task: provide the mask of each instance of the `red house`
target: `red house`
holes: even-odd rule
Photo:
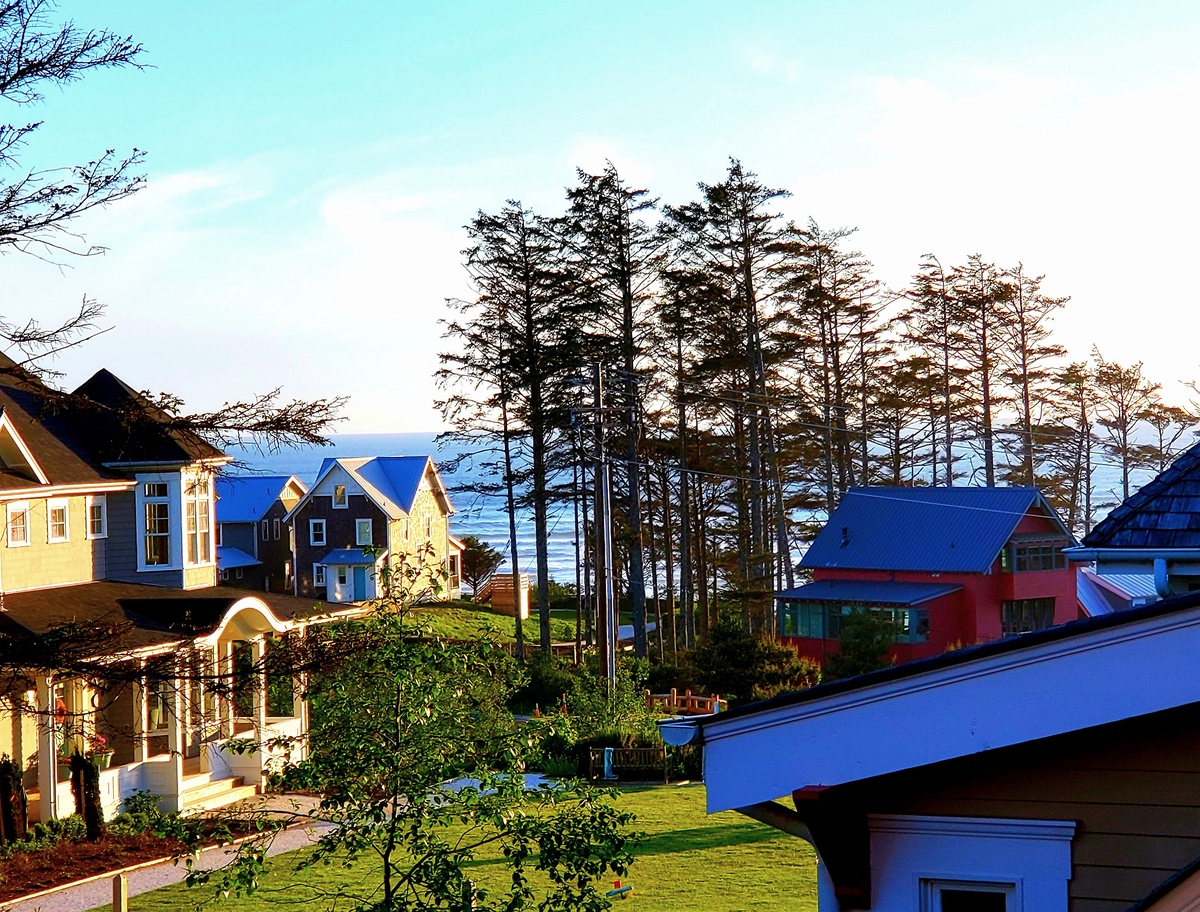
[[[1079,617],[1074,574],[1062,552],[1076,542],[1041,493],[1033,487],[927,487],[921,488],[863,487],[850,489],[803,558],[800,566],[811,570],[814,582],[777,594],[779,636],[803,655],[822,661],[837,650],[844,617],[866,609],[886,615],[896,625],[895,661],[905,661],[943,653],[949,648],[990,641],[1056,625]]]

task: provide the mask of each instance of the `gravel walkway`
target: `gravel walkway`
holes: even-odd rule
[[[63,888],[56,892],[38,898],[0,905],[0,912],[85,912],[100,906],[108,907],[112,901],[112,875],[93,882]],[[130,897],[181,882],[186,878],[187,870],[184,864],[175,865],[170,860],[127,873],[128,891]],[[276,855],[302,848],[315,842],[320,831],[299,826],[280,833],[275,839],[268,854]],[[228,847],[214,847],[203,851],[201,858],[204,867],[215,867],[221,863],[221,859],[232,850]],[[197,891],[197,899],[202,899],[202,891]]]

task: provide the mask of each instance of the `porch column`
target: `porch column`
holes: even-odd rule
[[[186,681],[180,677],[177,667],[173,673],[168,694],[168,742],[171,788],[162,798],[163,809],[168,812],[177,812],[183,810],[181,800],[183,788],[184,706]]]
[[[57,799],[57,764],[59,735],[56,721],[53,694],[54,678],[40,675],[36,679],[38,731],[38,785],[40,796],[40,820],[45,822],[58,816]]]
[[[228,728],[227,737],[235,736],[236,710],[236,704],[234,690],[234,672],[233,649],[234,645],[231,640],[219,645],[220,654],[223,667],[223,674],[227,688],[227,694],[225,698],[225,720]]]
[[[262,741],[267,725],[267,704],[268,700],[266,667],[265,669],[266,637],[260,635],[251,641],[252,663],[255,678],[253,707],[254,711],[254,721],[257,738]]]
[[[144,673],[139,676],[134,685],[134,704],[133,761],[142,762],[148,758],[149,702],[149,689],[147,679]],[[139,664],[144,671],[145,663],[143,659]]]

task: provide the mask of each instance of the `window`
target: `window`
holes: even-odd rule
[[[144,484],[143,491],[145,499],[162,498],[168,497],[168,486],[166,482],[149,482]]]
[[[403,521],[403,538],[406,542],[410,539],[410,520],[407,516]]]
[[[217,547],[222,546],[223,525],[222,523],[218,523],[215,528],[215,543]]]
[[[277,518],[273,520],[272,538],[277,541],[281,538],[281,520]]]
[[[187,553],[188,564],[202,564],[211,562],[210,486],[207,478],[202,477],[193,480],[188,487],[185,498]]]
[[[242,579],[244,575],[243,568],[235,568],[235,579]]]
[[[68,501],[61,499],[48,500],[47,523],[47,541],[52,542],[64,542],[69,540],[68,509]]]
[[[1006,912],[1010,909],[1009,898],[1015,894],[1015,884],[923,881],[922,912]]]
[[[431,515],[427,515],[425,518],[425,536],[426,540],[431,540],[433,531],[433,519]]]
[[[313,519],[309,521],[310,531],[310,545],[315,546],[324,546],[326,543],[326,524],[324,519]]]
[[[339,509],[343,509],[348,507],[348,499],[345,484],[334,485],[333,502],[333,507]]]
[[[313,578],[315,586],[326,586],[326,567],[322,564],[313,564]]]
[[[344,566],[339,566],[337,570],[337,582],[339,586],[343,586],[347,584],[348,580],[348,569]]]
[[[373,544],[373,537],[372,520],[368,518],[366,519],[357,519],[355,524],[356,532],[356,544],[360,546],[369,545]]]
[[[269,540],[269,521],[265,519],[261,521],[261,538],[264,542]]]
[[[7,511],[8,543],[9,547],[20,546],[30,545],[29,525],[29,508],[27,502],[17,502],[8,504]]]
[[[107,538],[107,501],[105,495],[88,496],[86,502],[88,522],[87,531],[87,538],[92,539]]]
[[[869,611],[894,625],[896,643],[905,644],[927,643],[930,629],[929,611],[925,608],[897,608],[890,606],[855,604],[833,604],[818,602],[785,602],[780,605],[779,618],[779,632],[781,636],[826,639],[840,639],[846,618],[856,612]]]
[[[1002,603],[1002,634],[1006,637],[1048,628],[1054,625],[1054,616],[1055,598],[1038,598],[1036,599],[1010,600]]]
[[[1067,565],[1067,560],[1062,550],[1068,546],[1067,541],[1039,541],[1031,542],[1010,543],[1001,553],[1001,570],[1005,572],[1027,572],[1064,569]]]
[[[220,579],[223,581],[229,581],[229,570],[220,570]]]
[[[170,507],[168,499],[169,488],[167,482],[148,482],[143,485],[144,526],[144,563],[147,567],[166,566],[171,563],[170,549]]]

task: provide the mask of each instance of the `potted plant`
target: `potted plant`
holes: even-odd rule
[[[102,735],[97,733],[89,739],[89,755],[98,770],[103,770],[109,767],[113,755],[113,751],[107,748],[107,739]]]

